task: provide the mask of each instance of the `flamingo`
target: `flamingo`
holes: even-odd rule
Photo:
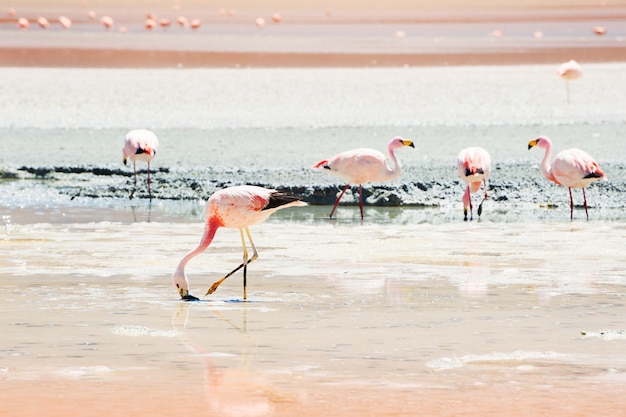
[[[256,18],[255,22],[258,28],[258,29],[262,29],[265,27],[266,23],[264,18],[263,17],[260,17]]]
[[[347,184],[337,198],[329,217],[332,218],[341,198],[347,189],[353,184],[359,184],[359,203],[361,218],[363,220],[362,184],[368,182],[384,182],[396,179],[401,173],[402,167],[395,155],[395,150],[404,146],[415,147],[412,141],[398,136],[392,139],[388,144],[388,153],[394,167],[390,167],[384,155],[380,152],[376,150],[365,148],[361,148],[342,152],[329,159],[322,160],[314,165],[313,168],[322,168],[330,170],[331,173],[347,181]]]
[[[569,103],[570,99],[569,98],[569,81],[577,79],[582,76],[582,70],[580,65],[574,60],[571,60],[560,65],[557,71],[557,75],[566,81],[567,102]]]
[[[151,190],[150,186],[151,182],[150,175],[150,163],[157,151],[158,147],[158,138],[153,132],[143,129],[136,129],[127,133],[123,150],[123,162],[125,166],[127,163],[127,159],[129,159],[133,162],[134,174],[134,188],[130,198],[132,198],[136,189],[137,180],[136,161],[138,160],[148,162],[148,188],[150,199],[151,197]]]
[[[49,26],[49,22],[47,18],[43,17],[39,17],[37,20],[38,25],[43,29],[45,29]]]
[[[545,149],[545,154],[541,164],[541,171],[545,178],[559,185],[562,185],[568,188],[570,201],[570,220],[573,220],[573,206],[574,208],[571,188],[582,188],[584,201],[584,206],[587,218],[589,219],[587,206],[587,202],[584,188],[594,181],[601,179],[607,180],[606,174],[601,169],[596,161],[587,152],[575,148],[562,151],[558,153],[550,166],[550,161],[552,150],[552,142],[547,136],[540,136],[528,143],[528,150],[536,146]]]
[[[112,28],[114,25],[114,20],[109,16],[104,16],[100,19],[100,23],[104,26],[103,27],[108,30]]]
[[[63,28],[67,30],[68,29],[71,27],[72,23],[71,19],[70,19],[65,16],[60,16],[58,19],[59,22]]]
[[[470,220],[473,220],[473,208],[471,200],[471,193],[475,193],[479,191],[481,183],[484,185],[484,197],[479,206],[477,212],[479,218],[482,213],[482,204],[488,198],[487,187],[487,180],[490,174],[491,168],[491,159],[489,153],[484,149],[480,147],[469,147],[460,151],[458,155],[458,175],[466,183],[466,189],[462,198],[464,209],[464,220],[467,221],[467,209],[470,208]]]
[[[193,19],[190,23],[190,28],[195,30],[198,29],[201,25],[201,21],[198,19]]]
[[[26,29],[29,27],[29,23],[30,24],[28,19],[21,17],[19,18],[18,18],[17,22],[19,29]]]
[[[307,203],[300,201],[295,195],[255,186],[244,185],[225,188],[214,193],[209,199],[206,206],[204,233],[198,246],[184,256],[178,265],[173,275],[173,282],[179,294],[183,300],[192,301],[199,299],[189,294],[189,283],[185,271],[185,266],[192,258],[206,250],[213,240],[218,229],[222,227],[239,229],[243,250],[243,260],[241,264],[212,285],[205,295],[212,294],[224,280],[243,267],[243,300],[247,299],[246,287],[247,283],[247,265],[259,257],[249,231],[249,227],[263,222],[273,213],[283,208],[298,206],[306,206]],[[249,259],[244,233],[244,231],[253,250],[253,254]]]

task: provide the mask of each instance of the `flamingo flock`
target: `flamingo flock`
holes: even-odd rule
[[[202,26],[202,21],[197,18],[190,19],[183,15],[178,15],[174,20],[167,17],[159,17],[154,13],[148,12],[143,23],[144,29],[149,31],[159,27],[165,30],[171,26],[175,21],[181,29],[188,28],[195,30]],[[23,16],[17,16],[17,11],[14,7],[7,10],[7,17],[14,20],[18,28],[22,30],[27,30],[32,22],[36,23],[41,29],[45,29],[49,28],[51,23],[57,23],[64,29],[70,29],[73,23],[71,19],[65,16],[60,16],[55,19],[40,16],[35,19],[30,19]],[[113,30],[116,26],[115,20],[108,15],[102,15],[98,21],[105,30]],[[255,18],[254,22],[258,29],[264,29],[266,25],[266,18],[262,16]],[[283,22],[283,18],[281,14],[274,12],[267,18],[276,24]],[[226,16],[230,17],[235,16],[235,10],[220,8],[217,13],[221,16]],[[93,22],[97,20],[98,14],[93,10],[89,10],[87,13],[88,22]],[[128,27],[121,25],[117,25],[117,31],[124,33],[128,31]]]

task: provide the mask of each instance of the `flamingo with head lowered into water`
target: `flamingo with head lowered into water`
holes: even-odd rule
[[[204,233],[198,246],[193,250],[187,253],[179,263],[173,275],[173,282],[182,299],[188,301],[194,301],[199,299],[189,294],[189,282],[185,272],[186,265],[194,257],[206,250],[213,240],[218,229],[222,227],[239,229],[243,250],[243,260],[241,264],[212,285],[206,295],[213,293],[223,281],[243,267],[243,299],[247,300],[247,265],[259,257],[249,231],[249,227],[263,222],[272,214],[281,209],[296,206],[306,206],[307,204],[291,194],[261,187],[245,185],[226,188],[216,192],[210,197],[206,205]],[[249,259],[244,233],[247,237],[254,254]]]

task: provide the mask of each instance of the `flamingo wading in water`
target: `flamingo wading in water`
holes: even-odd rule
[[[151,193],[150,162],[154,157],[158,149],[158,137],[152,132],[145,129],[136,129],[127,133],[123,150],[123,162],[126,166],[128,158],[133,162],[134,174],[134,187],[130,197],[132,198],[136,190],[137,179],[136,160],[148,162],[148,180],[147,180],[149,196],[152,198]]]
[[[587,152],[575,148],[562,151],[556,155],[551,165],[550,161],[552,150],[552,142],[547,136],[540,136],[528,143],[528,150],[536,146],[545,149],[545,154],[541,163],[541,171],[545,178],[559,185],[562,185],[568,188],[570,201],[570,220],[573,220],[573,207],[574,207],[571,188],[582,188],[586,216],[589,220],[586,196],[584,188],[594,181],[601,179],[607,180],[606,174],[601,169],[596,161]]]
[[[384,155],[380,152],[376,150],[365,148],[360,148],[342,152],[329,159],[322,160],[314,165],[313,168],[323,168],[328,170],[333,174],[346,181],[347,183],[336,200],[329,217],[332,218],[341,198],[347,189],[353,184],[359,185],[359,206],[362,221],[364,217],[363,211],[362,184],[369,182],[384,182],[391,181],[399,177],[402,171],[402,167],[395,155],[395,150],[407,146],[414,148],[414,143],[410,140],[397,136],[392,139],[388,144],[388,153],[394,166],[390,167]]]
[[[272,214],[281,209],[296,206],[306,206],[307,203],[300,201],[296,196],[286,193],[260,187],[244,185],[226,188],[216,192],[210,197],[206,205],[204,233],[198,246],[184,256],[178,265],[173,275],[173,282],[179,294],[183,300],[192,301],[199,299],[189,294],[189,283],[185,271],[186,264],[196,256],[206,250],[213,240],[217,231],[221,227],[239,229],[243,250],[243,260],[241,264],[211,286],[206,295],[213,293],[224,280],[243,267],[243,300],[247,299],[246,287],[247,283],[247,265],[259,257],[249,231],[249,227],[263,222]],[[249,259],[244,233],[247,237],[254,254]]]
[[[471,200],[471,193],[475,193],[479,191],[481,183],[484,185],[484,197],[478,207],[477,213],[480,218],[482,211],[482,204],[488,198],[487,187],[487,180],[490,174],[491,168],[491,159],[489,153],[484,149],[480,147],[471,147],[461,150],[458,156],[458,175],[466,183],[466,189],[462,198],[464,209],[464,220],[467,221],[467,212],[469,206],[470,214],[470,220],[473,220],[473,208]]]

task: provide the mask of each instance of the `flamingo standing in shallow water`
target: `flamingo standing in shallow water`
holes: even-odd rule
[[[559,185],[562,185],[568,188],[570,200],[570,220],[573,220],[573,201],[571,188],[582,188],[584,201],[584,206],[587,219],[589,219],[585,192],[584,188],[594,181],[601,179],[607,180],[606,174],[600,168],[598,164],[587,152],[575,148],[562,151],[558,153],[550,166],[550,161],[552,150],[552,142],[547,136],[541,136],[529,142],[528,150],[536,146],[545,149],[545,154],[541,164],[541,171],[547,179]]]
[[[362,221],[364,217],[363,211],[362,190],[362,184],[368,182],[384,182],[396,179],[401,173],[402,167],[395,155],[395,150],[404,146],[414,147],[413,141],[397,136],[392,139],[388,144],[388,152],[393,165],[392,167],[389,166],[385,157],[382,153],[376,150],[365,148],[361,148],[342,152],[329,159],[322,160],[314,165],[313,168],[322,168],[327,169],[333,174],[345,180],[347,184],[337,198],[329,217],[332,217],[338,205],[341,198],[347,189],[353,184],[359,184],[359,204]]]
[[[137,179],[136,160],[148,162],[148,189],[150,198],[152,197],[151,194],[150,162],[154,157],[158,149],[158,137],[152,132],[145,129],[136,129],[127,133],[123,150],[123,162],[125,166],[127,163],[127,159],[129,159],[133,162],[134,174],[134,188],[130,197],[132,198],[136,190]]]
[[[557,75],[566,81],[566,87],[567,99],[568,105],[570,101],[569,86],[569,81],[577,79],[582,76],[582,68],[575,60],[571,60],[560,65],[557,71]]]
[[[183,300],[191,301],[199,299],[189,294],[189,282],[185,273],[185,266],[192,258],[206,250],[213,240],[218,229],[222,227],[239,229],[243,250],[243,260],[241,264],[211,286],[206,295],[212,294],[224,280],[243,267],[243,300],[247,299],[246,287],[247,283],[247,265],[259,257],[249,231],[249,227],[263,222],[272,214],[281,209],[294,206],[306,206],[307,204],[290,194],[260,187],[247,185],[226,188],[216,192],[209,199],[206,206],[204,233],[198,246],[183,257],[173,275],[173,282],[179,294]],[[244,234],[244,230],[254,254],[249,258]]]
[[[467,221],[467,212],[469,206],[470,214],[470,220],[473,220],[473,208],[471,200],[471,193],[475,193],[479,191],[481,183],[484,185],[484,197],[479,206],[477,212],[479,218],[482,213],[482,204],[488,198],[487,187],[487,180],[490,174],[491,168],[491,159],[489,153],[484,149],[480,147],[470,147],[462,150],[458,155],[458,171],[459,177],[466,183],[466,189],[462,199],[464,208],[464,220]]]

